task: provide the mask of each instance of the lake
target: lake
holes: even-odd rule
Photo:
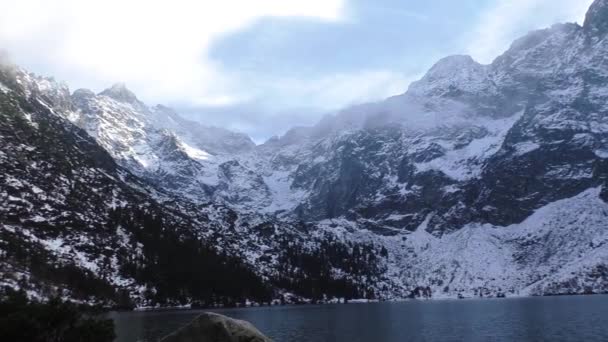
[[[416,301],[359,304],[292,306],[210,310],[235,318],[249,321],[261,331],[278,342],[285,341],[301,342],[308,341],[354,342],[361,341],[565,341],[608,341],[608,296],[562,296],[558,297],[544,297],[497,299]],[[153,341],[173,331],[192,320],[200,311],[181,310],[177,311],[131,312],[111,313],[116,325],[118,342]]]

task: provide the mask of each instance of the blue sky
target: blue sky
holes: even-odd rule
[[[533,29],[543,28],[557,22],[581,21],[592,0],[428,0],[424,1],[396,0],[260,0],[256,1],[226,0],[219,4],[210,1],[176,0],[171,2],[106,0],[102,5],[84,0],[57,0],[51,5],[42,0],[0,0],[1,7],[10,9],[0,14],[0,47],[5,48],[16,62],[38,73],[66,81],[72,88],[85,87],[99,91],[114,82],[124,82],[149,104],[162,103],[171,105],[191,119],[248,133],[258,142],[283,132],[291,126],[312,124],[325,114],[348,105],[381,99],[404,92],[410,82],[420,77],[438,59],[451,54],[470,54],[478,61],[488,63],[507,48],[511,41]]]

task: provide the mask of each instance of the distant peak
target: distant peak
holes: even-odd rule
[[[173,109],[167,106],[160,104],[158,104],[153,107],[153,110],[155,110],[155,111],[167,114],[173,115],[177,115],[177,112]]]
[[[595,0],[588,10],[584,24],[584,28],[588,33],[596,35],[600,35],[608,33],[608,0]]]
[[[476,61],[469,55],[452,55],[442,59],[433,65],[423,78],[423,80],[430,81],[441,79],[452,79],[461,74],[468,74],[483,70],[484,66]]]
[[[482,67],[482,65],[474,60],[471,56],[467,55],[453,55],[444,58],[438,61],[429,71],[429,75],[438,75],[442,77],[452,73],[458,70],[465,69],[474,69]]]
[[[128,103],[138,103],[139,101],[134,93],[129,90],[124,83],[115,83],[112,87],[105,90],[100,93],[100,95],[107,96],[121,102]]]
[[[74,97],[81,98],[91,98],[95,96],[95,95],[91,90],[83,88],[81,88],[74,91],[72,96]]]
[[[418,81],[412,83],[408,89],[408,94],[413,95],[444,96],[459,96],[464,93],[477,93],[485,90],[488,86],[488,78],[487,74],[488,66],[476,62],[471,56],[465,55],[455,55],[441,59]]]
[[[470,64],[477,64],[477,62],[469,55],[450,55],[439,60],[437,64],[443,63],[447,63]]]
[[[113,84],[110,89],[116,91],[129,91],[127,88],[125,83],[121,82],[116,82],[118,83]]]

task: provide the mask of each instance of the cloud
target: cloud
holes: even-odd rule
[[[0,48],[8,50],[15,62],[36,72],[66,80],[72,88],[85,87],[99,91],[115,82],[124,82],[149,104],[166,103],[184,111],[189,117],[208,124],[223,126],[245,131],[258,139],[283,132],[294,124],[312,124],[323,114],[348,105],[377,100],[405,92],[410,82],[420,77],[432,63],[445,54],[467,52],[480,61],[487,63],[506,50],[513,40],[531,30],[566,21],[581,21],[592,0],[487,0],[410,2],[395,0],[170,0],[0,0]]]
[[[500,54],[506,50],[514,40],[532,30],[551,26],[553,24],[563,22],[577,22],[582,24],[586,12],[593,0],[498,0],[483,11],[477,23],[470,34],[466,38],[469,42],[466,49],[467,53],[471,55],[477,60],[483,63],[489,63]]]
[[[206,124],[223,126],[233,130],[249,132],[256,141],[262,141],[271,136],[282,134],[293,126],[314,125],[323,115],[344,107],[385,98],[402,93],[413,80],[418,79],[418,75],[410,76],[388,70],[372,70],[347,73],[342,73],[302,79],[269,77],[265,78],[258,74],[251,75],[252,79],[241,76],[241,89],[250,89],[249,98],[245,102],[214,107],[200,105],[188,108],[188,104],[177,104],[189,118],[201,120],[203,112]]]
[[[272,16],[282,17],[298,16],[330,21],[341,20],[344,0],[224,0],[220,1],[180,0],[165,1],[159,0],[108,0],[100,1],[78,0],[0,0],[0,44],[11,53],[16,62],[60,72],[79,85],[103,87],[115,81],[124,81],[144,98],[165,101],[188,98],[197,103],[224,104],[240,100],[230,91],[236,81],[225,76],[207,56],[208,49],[213,40],[227,33],[244,28],[260,18]]]
[[[246,131],[255,136],[269,136],[283,132],[295,124],[314,124],[323,113],[356,103],[375,100],[401,93],[406,89],[411,79],[395,71],[360,68],[346,71],[326,71],[320,74],[292,75],[278,73],[266,75],[258,70],[232,70],[208,54],[214,43],[236,32],[246,31],[259,20],[268,17],[301,17],[324,24],[346,22],[346,0],[224,0],[220,1],[192,0],[110,0],[100,1],[78,0],[0,0],[0,45],[10,52],[15,62],[35,71],[68,80],[71,87],[87,87],[99,91],[115,82],[125,82],[140,98],[149,103],[167,103],[184,110],[188,116],[206,123]],[[274,53],[264,48],[260,56]],[[415,16],[404,9],[400,15]]]
[[[289,102],[304,103],[314,98],[314,106],[326,110],[334,110],[349,105],[372,101],[403,93],[413,79],[394,71],[388,70],[364,70],[355,72],[331,74],[324,76],[302,80],[286,78],[278,81],[275,78],[257,82],[261,87],[258,96],[262,97],[266,93],[290,95]],[[280,104],[281,96],[279,96],[277,106],[282,107],[288,103]]]

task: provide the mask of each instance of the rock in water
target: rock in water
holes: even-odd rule
[[[163,342],[270,342],[272,340],[265,336],[250,323],[245,321],[233,319],[225,316],[213,313],[203,313],[186,326],[167,336],[160,341]]]

